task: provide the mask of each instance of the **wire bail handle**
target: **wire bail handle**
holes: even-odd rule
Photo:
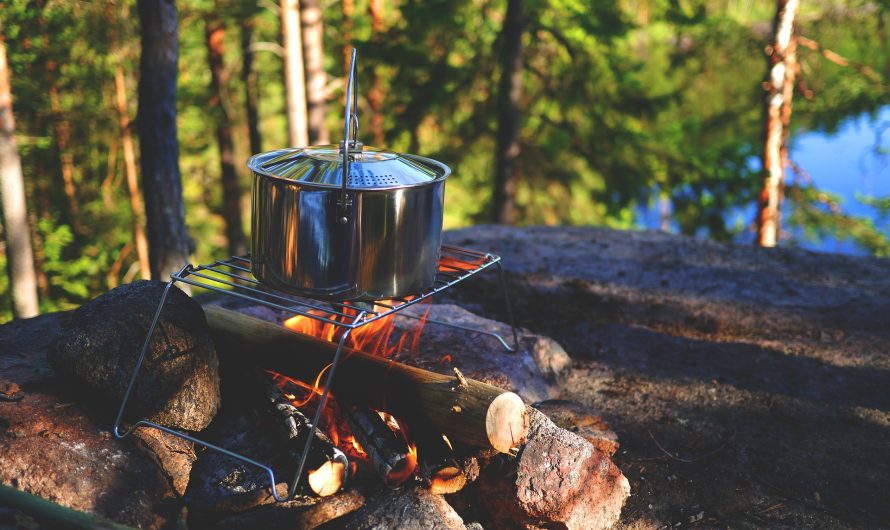
[[[358,140],[359,123],[357,113],[357,81],[355,77],[356,67],[357,49],[353,46],[351,54],[350,66],[345,101],[344,132],[344,139],[340,144],[340,152],[342,156],[342,182],[341,193],[338,203],[340,210],[339,222],[345,225],[348,221],[347,215],[352,204],[351,200],[347,195],[347,185],[352,157],[350,150],[354,152],[361,152],[363,146]]]

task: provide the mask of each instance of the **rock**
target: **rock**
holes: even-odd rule
[[[434,322],[426,322],[415,351],[408,345],[394,358],[398,361],[432,371],[451,374],[454,367],[458,368],[465,376],[515,392],[530,401],[544,400],[558,396],[560,383],[570,369],[571,360],[561,346],[550,338],[519,330],[519,349],[515,352],[508,352],[494,337],[441,325]],[[450,304],[421,304],[404,309],[405,314],[421,317],[425,314],[430,319],[497,333],[512,345],[512,333],[509,325],[476,315],[458,306]],[[395,316],[394,341],[417,327],[419,320]]]
[[[558,427],[571,431],[586,439],[598,449],[607,455],[612,457],[619,447],[618,437],[604,420],[594,414],[590,408],[574,401],[562,400],[548,400],[532,404],[533,407],[542,412]]]
[[[132,434],[135,438],[142,442],[149,451],[156,459],[156,463],[170,482],[178,496],[184,496],[189,482],[192,467],[197,457],[192,442],[156,429],[144,428],[139,428]]]
[[[403,530],[465,530],[464,522],[454,509],[440,496],[433,494],[420,486],[403,486],[396,489],[385,489],[373,497],[367,500],[365,506],[353,514],[324,527],[327,528],[340,528],[354,530],[378,530],[396,528]]]
[[[166,426],[195,431],[201,430],[208,425],[220,406],[218,361],[201,306],[175,287],[170,291],[147,355],[128,404],[127,417],[135,419],[144,417]],[[49,361],[60,374],[69,375],[84,383],[89,389],[107,397],[107,405],[115,410],[122,399],[165,284],[158,282],[139,281],[117,288],[82,306],[71,314],[59,338],[50,350]]]
[[[176,519],[180,503],[173,483],[156,463],[160,459],[134,437],[119,440],[110,433],[113,415],[97,414],[79,400],[83,390],[77,381],[55,377],[47,362],[45,352],[67,318],[67,314],[51,314],[32,319],[15,321],[0,327],[0,378],[23,389],[24,396],[16,402],[0,401],[0,482],[75,510],[91,513],[119,523],[144,528],[163,528]]]
[[[475,486],[477,497],[496,527],[555,528],[594,530],[608,528],[618,521],[622,507],[630,492],[629,482],[607,456],[581,437],[558,427],[542,413],[530,408],[530,430],[528,440],[515,458],[500,455],[493,458],[483,470]]]

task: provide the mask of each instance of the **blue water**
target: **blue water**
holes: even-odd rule
[[[833,134],[818,130],[799,132],[791,138],[790,159],[807,174],[818,189],[829,192],[838,198],[844,213],[869,218],[877,221],[877,211],[857,199],[866,196],[880,197],[890,195],[890,107],[885,107],[874,117],[867,114],[849,118]],[[849,241],[837,241],[831,238],[824,238],[818,241],[807,241],[801,238],[800,230],[787,226],[783,229],[791,231],[796,245],[813,250],[851,254],[865,254],[868,252]],[[754,204],[725,213],[728,225],[747,229],[738,236],[738,241],[747,242],[753,241],[753,234],[749,229],[755,214]],[[638,210],[638,220],[645,228],[658,229],[660,222],[659,205],[652,206]],[[760,160],[753,160],[752,169],[760,169]],[[794,178],[790,171],[786,177],[789,181]],[[672,224],[671,230],[676,231],[677,227]],[[785,214],[786,220],[788,215],[786,203]]]

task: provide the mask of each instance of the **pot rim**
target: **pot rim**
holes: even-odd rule
[[[306,148],[286,148],[252,155],[247,162],[247,168],[255,174],[291,184],[298,187],[325,190],[338,190],[342,188],[342,184],[335,184],[301,181],[279,176],[269,172],[261,167],[261,162],[266,160],[274,154],[301,150]],[[398,153],[403,157],[434,165],[443,170],[443,174],[431,180],[424,182],[386,186],[360,187],[360,188],[347,186],[346,190],[355,192],[372,191],[383,191],[423,187],[444,181],[451,175],[451,167],[437,160],[419,155]]]

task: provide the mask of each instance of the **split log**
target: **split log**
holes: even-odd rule
[[[436,430],[455,442],[507,452],[523,442],[528,432],[528,414],[521,398],[513,393],[472,379],[449,377],[345,348],[333,384],[333,391],[339,398],[389,412],[411,424],[413,419],[428,421]],[[263,368],[311,382],[331,363],[337,345],[291,331],[281,326],[262,321],[218,306],[204,305],[205,311],[214,341],[229,363],[258,363]]]
[[[348,414],[348,422],[353,435],[367,455],[378,476],[389,486],[397,486],[405,482],[413,473],[417,463],[416,450],[410,447],[403,437],[393,431],[381,417],[378,412],[363,406],[355,406]]]
[[[306,482],[315,494],[322,497],[331,495],[339,491],[346,480],[349,467],[349,463],[345,454],[337,448],[324,433],[317,429],[306,461],[304,475]],[[312,426],[310,420],[290,402],[279,386],[266,377],[261,376],[262,385],[267,403],[271,405],[273,413],[272,422],[278,432],[289,444],[291,452],[298,461],[302,454]]]
[[[417,447],[420,473],[425,486],[434,494],[449,494],[458,492],[466,485],[467,479],[466,475],[456,459],[452,448],[444,436],[436,432],[433,428],[426,424],[412,424],[410,434]]]

